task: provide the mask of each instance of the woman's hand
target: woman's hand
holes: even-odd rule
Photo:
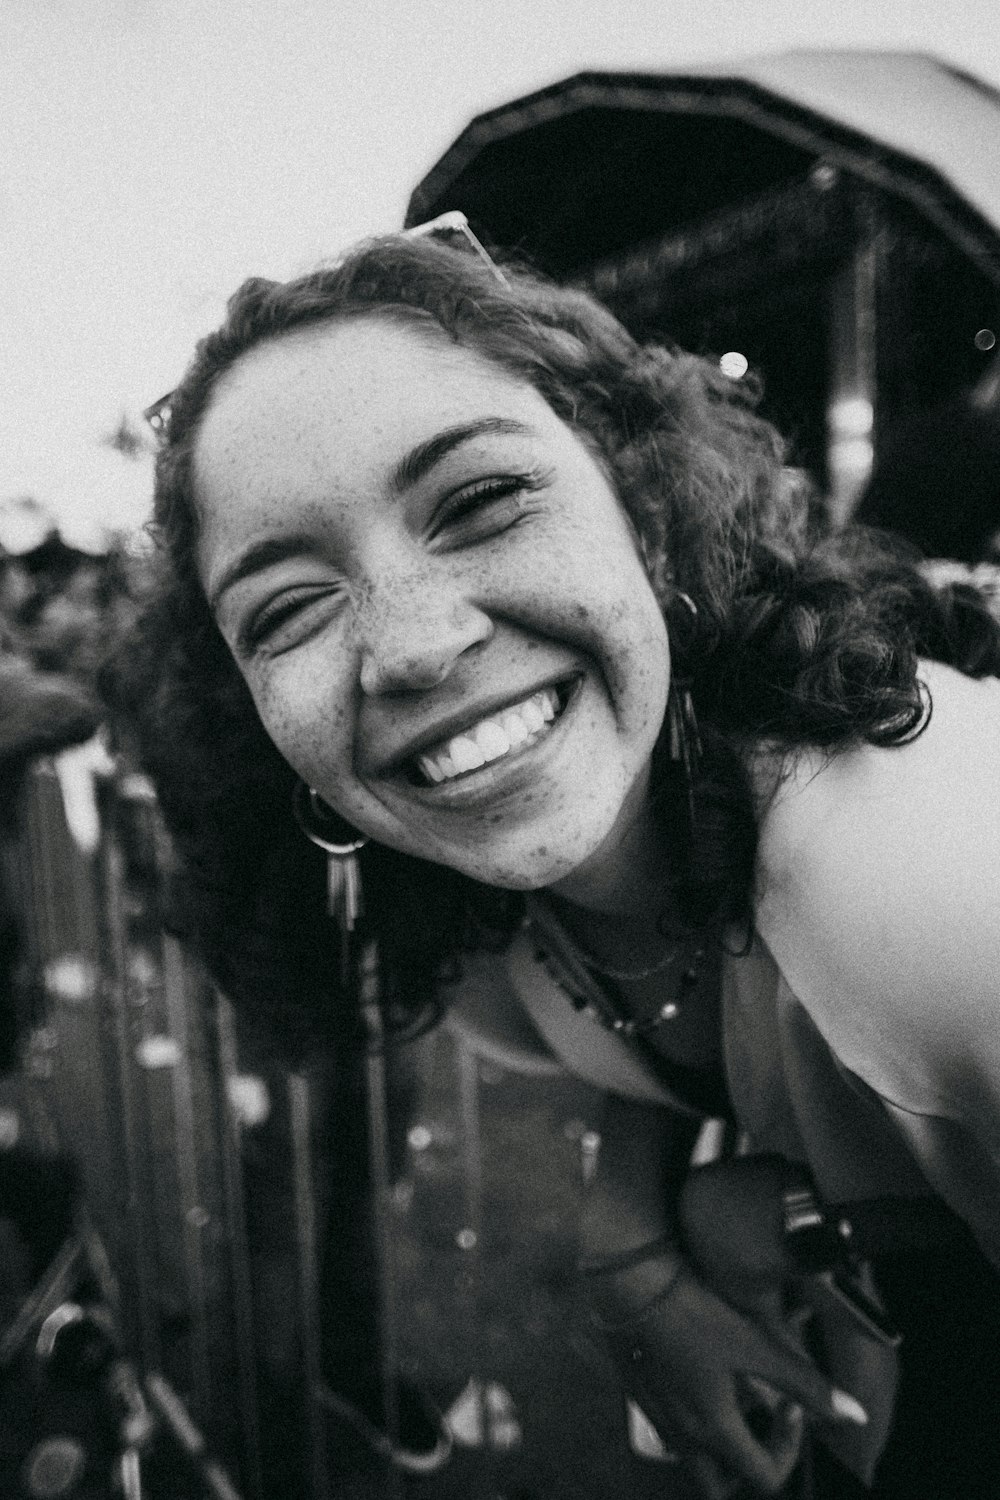
[[[647,1290],[642,1292],[634,1269],[625,1276],[593,1277],[590,1294],[596,1323],[604,1330],[628,1391],[669,1447],[686,1463],[708,1500],[727,1500],[745,1481],[755,1494],[775,1495],[788,1479],[798,1460],[806,1414],[825,1420],[864,1420],[864,1412],[851,1398],[833,1388],[802,1350],[791,1332],[766,1330],[708,1290],[674,1250],[642,1268]],[[661,1291],[648,1296],[658,1277]]]

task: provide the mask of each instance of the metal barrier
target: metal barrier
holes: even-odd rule
[[[137,1370],[147,1400],[192,1472],[192,1494],[263,1500],[265,1487],[260,1441],[258,1322],[248,1242],[239,1099],[251,1087],[265,1108],[265,1085],[241,1072],[233,1013],[196,965],[160,927],[158,893],[167,850],[152,789],[144,778],[130,774],[96,784],[100,832],[93,850],[82,849],[69,831],[54,766],[45,763],[32,770],[23,789],[17,835],[4,849],[9,884],[17,888],[23,939],[15,996],[24,1040],[24,1067],[1,1083],[11,1146],[74,1160],[82,1178],[70,1257],[113,1320],[115,1341]],[[296,1184],[304,1213],[313,1190],[309,1164],[300,1151]],[[141,1466],[134,1455],[122,1464],[132,1494],[141,1493]],[[22,1315],[20,1337],[32,1338],[47,1307]],[[307,1108],[308,1083],[289,1084],[293,1112]],[[326,1488],[292,1481],[287,1491],[325,1500]],[[296,1343],[317,1310],[300,1297]],[[290,1257],[303,1286],[306,1245]],[[55,1294],[71,1292],[74,1277],[64,1273]]]

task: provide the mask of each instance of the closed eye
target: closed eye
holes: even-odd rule
[[[286,589],[259,608],[250,612],[237,633],[235,648],[240,657],[249,657],[263,650],[268,655],[277,655],[308,638],[339,605],[344,593],[339,586],[327,583]]]
[[[428,533],[429,540],[442,543],[446,547],[467,544],[499,534],[517,523],[524,514],[524,501],[528,495],[543,488],[549,477],[536,469],[529,472],[491,476],[466,485],[446,496],[433,515]]]

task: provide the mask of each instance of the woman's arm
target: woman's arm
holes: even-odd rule
[[[864,746],[828,761],[804,758],[787,781],[762,825],[758,928],[784,975],[839,1062],[871,1088],[895,1119],[932,1187],[975,1231],[986,1254],[1000,1264],[1000,681],[971,678],[929,662],[922,667],[934,702],[931,723],[916,741],[891,749]]]
[[[762,1494],[778,1493],[797,1462],[806,1412],[826,1420],[864,1422],[864,1413],[849,1396],[832,1388],[804,1353],[794,1334],[778,1321],[757,1320],[723,1300],[703,1284],[689,1262],[679,1229],[676,1200],[685,1180],[699,1122],[653,1107],[607,1096],[598,1166],[583,1211],[580,1262],[593,1322],[604,1335],[627,1390],[671,1448],[685,1461],[704,1496],[722,1500],[747,1480]]]
[[[608,1095],[602,1113],[600,1146],[595,1173],[586,1193],[581,1226],[581,1261],[600,1260],[630,1251],[666,1236],[676,1237],[676,1201],[684,1179],[701,1122],[660,1108]]]

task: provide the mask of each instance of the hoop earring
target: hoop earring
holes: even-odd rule
[[[327,912],[338,925],[346,944],[357,925],[362,909],[362,896],[358,853],[369,841],[333,812],[315,789],[309,787],[300,779],[294,788],[292,802],[294,815],[301,830],[310,842],[324,850],[327,855]]]

